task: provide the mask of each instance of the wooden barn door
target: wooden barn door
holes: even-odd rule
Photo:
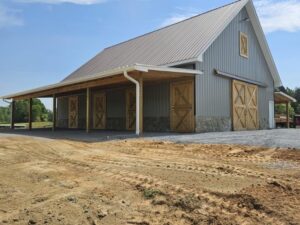
[[[234,80],[232,85],[233,107],[233,128],[235,131],[250,130],[254,130],[258,129],[258,89],[256,85],[247,84],[247,83]]]
[[[93,105],[94,103],[93,110],[93,128],[96,129],[105,129],[106,127],[106,93],[104,92],[100,92],[102,93],[96,93],[94,94]]]
[[[248,84],[246,90],[246,103],[247,115],[246,113],[247,129],[250,130],[256,130],[260,127],[259,126],[258,120],[259,122],[258,115],[258,88],[256,85],[252,85]]]
[[[135,130],[136,122],[136,92],[135,88],[131,88],[126,90],[126,129],[132,131],[130,130]]]
[[[69,128],[75,129],[78,128],[78,96],[71,96],[73,97],[69,97]]]
[[[175,132],[194,132],[195,127],[194,110],[194,80],[183,81],[175,82],[171,83],[170,90],[171,111],[170,116],[170,120],[171,130]]]

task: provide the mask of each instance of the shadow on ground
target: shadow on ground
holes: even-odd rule
[[[92,131],[88,133],[84,130],[77,130],[59,129],[53,132],[51,129],[34,129],[30,131],[29,130],[21,129],[9,130],[11,129],[0,129],[0,137],[3,137],[17,135],[35,137],[39,138],[58,139],[70,140],[74,141],[85,142],[100,142],[114,140],[120,140],[137,138],[138,137],[134,132],[128,131]],[[153,138],[164,137],[170,137],[170,136],[174,137],[179,134],[163,133],[155,133],[147,132],[140,136],[141,137]]]

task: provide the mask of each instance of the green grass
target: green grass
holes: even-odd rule
[[[32,124],[32,128],[51,128],[52,126],[52,122],[33,122]],[[16,128],[17,127],[21,127],[28,128],[29,124],[28,126],[28,123],[15,123]],[[10,127],[10,124],[4,123],[2,124],[1,122],[0,124],[3,127]]]
[[[152,199],[153,198],[157,195],[161,195],[163,193],[159,190],[151,189],[145,189],[143,192],[143,194],[144,198],[148,199]]]

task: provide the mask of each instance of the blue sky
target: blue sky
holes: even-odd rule
[[[205,11],[232,2],[228,0],[212,0],[208,1],[200,0],[0,0],[0,96],[6,94],[58,82],[92,57],[104,48],[117,43]],[[300,0],[256,0],[255,3],[275,61],[285,86],[293,87],[300,86],[300,73],[296,68],[300,61]],[[52,105],[47,101],[47,106]]]

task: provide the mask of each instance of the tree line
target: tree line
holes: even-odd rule
[[[53,117],[53,112],[50,110],[46,109],[45,105],[38,99],[32,99],[32,118],[33,122],[45,122],[52,121]],[[14,118],[16,123],[21,123],[28,122],[29,114],[29,102],[30,101],[26,100],[15,101],[15,109]],[[10,123],[11,117],[11,103],[9,106],[5,107],[0,107],[0,123]]]

